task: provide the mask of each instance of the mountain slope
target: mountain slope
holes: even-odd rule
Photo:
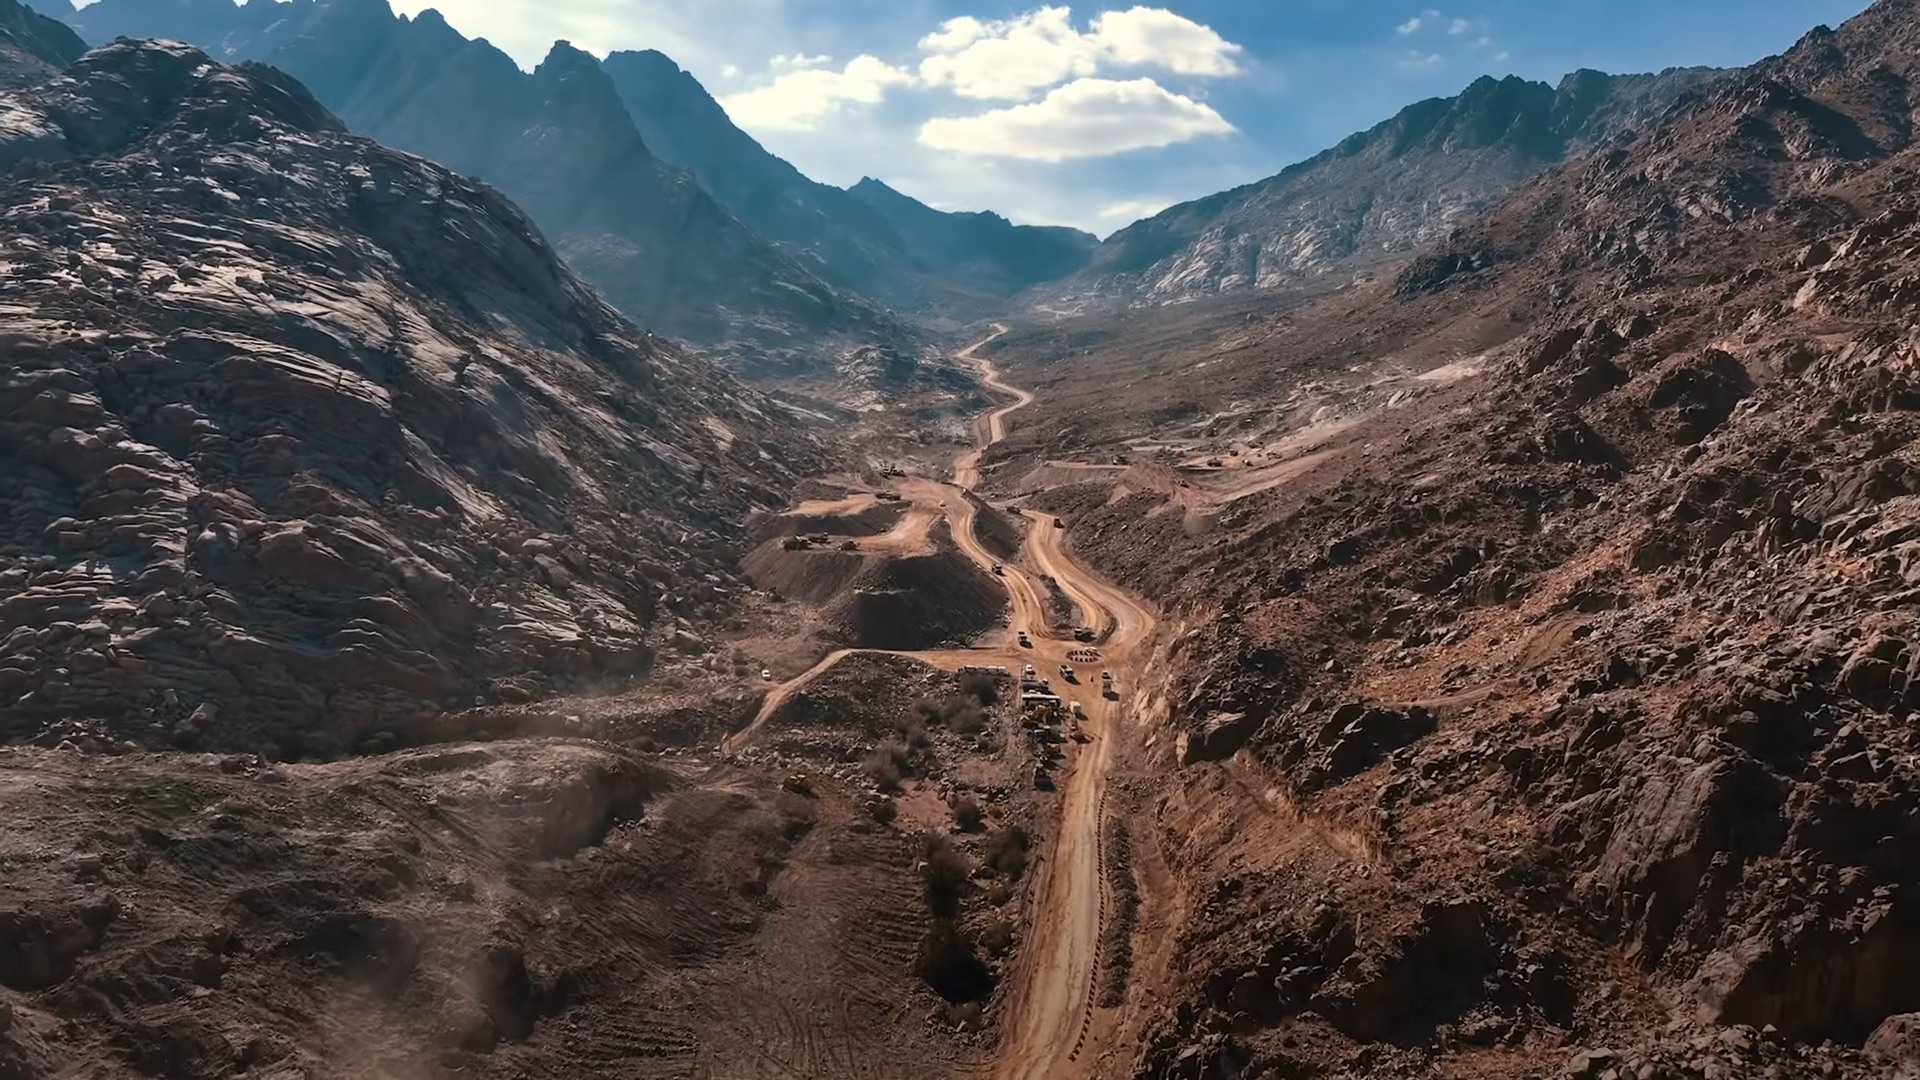
[[[1288,289],[1339,286],[1385,268],[1446,235],[1528,176],[1653,118],[1713,74],[1701,68],[1616,77],[1586,70],[1569,75],[1557,88],[1516,78],[1478,80],[1456,98],[1421,101],[1391,119],[1267,180],[1174,207],[1113,234],[1096,250],[1085,273],[1047,290],[1048,294],[1159,303],[1249,288]]]
[[[697,80],[660,52],[650,50],[613,52],[602,65],[649,146],[664,160],[689,170],[725,205],[753,227],[807,258],[823,273],[837,274],[854,286],[893,299],[910,299],[914,284],[906,263],[904,244],[883,219],[842,190],[810,180],[737,127]]]
[[[1067,276],[1084,267],[1099,241],[1093,235],[1064,227],[1018,226],[992,212],[959,213],[936,210],[868,176],[848,190],[851,195],[868,205],[894,228],[924,264],[941,267],[947,277],[971,283],[975,289],[1005,293]]]
[[[103,0],[74,17],[91,37],[161,35],[218,43],[226,56],[268,62],[301,79],[354,130],[489,181],[525,207],[570,263],[626,313],[653,328],[713,347],[807,366],[833,345],[901,339],[905,331],[865,302],[832,285],[737,219],[690,175],[654,157],[610,81],[591,57],[562,44],[530,75],[486,42],[467,40],[431,10],[413,19],[395,16],[385,0],[256,0],[239,7],[222,0],[184,0],[176,9],[122,0]]]
[[[696,79],[658,51],[613,52],[603,64],[648,143],[665,160],[692,170],[723,203],[762,233],[816,259],[822,270],[898,305],[941,307],[968,300],[1000,296],[1077,270],[1096,240],[1076,230],[1017,226],[994,214],[942,213],[883,187],[884,197],[874,198],[868,181],[848,191],[811,180],[738,128]]]
[[[71,64],[85,52],[85,43],[66,24],[38,13],[33,9],[14,0],[0,0],[0,88],[45,80]]]
[[[0,569],[0,740],[31,735],[39,722],[78,717],[107,723],[115,737],[326,755],[438,708],[626,682],[647,672],[655,648],[693,618],[721,616],[732,592],[740,526],[750,509],[775,505],[814,452],[770,403],[630,325],[563,267],[527,218],[492,189],[350,134],[295,81],[270,67],[222,67],[182,44],[124,43],[94,51],[52,84],[0,97],[13,121],[0,139],[0,242],[8,250],[0,324],[9,364],[0,377]]]
[[[1186,370],[1240,367],[1234,414],[1181,416],[1151,434],[1207,436],[1220,454],[1281,413],[1298,419],[1251,448],[1296,447],[1295,474],[1269,491],[1229,486],[1238,469],[1190,469],[1165,500],[1136,478],[1059,497],[1082,553],[1190,620],[1168,657],[1172,685],[1141,691],[1174,703],[1155,764],[1174,775],[1149,827],[1189,898],[1171,975],[1186,991],[1147,1040],[1135,1076],[1312,1075],[1534,1077],[1907,1076],[1920,1062],[1920,798],[1920,592],[1920,387],[1913,327],[1920,316],[1919,2],[1883,0],[1838,30],[1816,29],[1782,56],[1727,75],[1632,137],[1540,174],[1394,278],[1260,320]],[[1132,376],[1106,353],[1078,362],[1109,414]]]

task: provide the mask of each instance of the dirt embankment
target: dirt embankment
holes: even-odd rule
[[[933,531],[934,554],[900,557],[825,550],[786,550],[779,541],[769,541],[750,554],[744,565],[756,586],[821,607],[832,630],[842,643],[856,648],[923,649],[967,641],[999,625],[1007,608],[1006,594],[989,575],[955,550],[944,524]]]
[[[761,545],[748,554],[742,565],[756,587],[774,592],[783,598],[821,606],[833,603],[881,561],[883,557],[823,549],[786,550],[777,538]]]
[[[843,512],[809,512],[801,510],[786,513],[762,515],[749,522],[749,535],[755,544],[774,539],[795,536],[822,534],[837,537],[881,536],[895,527],[906,511],[907,503],[901,502],[875,501],[861,506],[851,506]]]
[[[974,506],[975,518],[974,533],[983,548],[1000,560],[1010,560],[1018,554],[1024,542],[1024,519],[1002,511],[969,490],[964,496]]]
[[[1007,608],[1005,592],[995,587],[992,578],[958,553],[944,551],[931,556],[890,560],[882,571],[847,594],[829,610],[830,620],[850,645],[869,648],[923,649],[964,642],[999,625]]]

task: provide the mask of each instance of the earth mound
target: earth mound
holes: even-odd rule
[[[853,496],[815,509],[806,505],[789,512],[757,516],[749,525],[750,536],[756,545],[772,539],[800,536],[863,537],[884,535],[896,526],[907,511],[907,504]]]
[[[827,610],[827,616],[848,644],[863,648],[924,649],[963,643],[999,625],[1008,607],[1005,591],[995,580],[962,554],[944,548],[932,555],[887,559],[854,581]]]
[[[932,554],[899,556],[822,548],[789,548],[784,540],[771,540],[752,550],[743,565],[756,586],[821,608],[840,643],[859,648],[913,650],[964,642],[999,625],[1008,606],[1005,591],[993,578],[956,549],[944,523],[931,529]]]

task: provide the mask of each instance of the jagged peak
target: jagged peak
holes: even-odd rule
[[[616,50],[610,53],[605,62],[610,65],[623,64],[635,65],[673,75],[686,75],[690,74],[669,56],[658,50],[649,48],[637,50]]]
[[[578,67],[590,67],[597,70],[600,62],[589,53],[579,48],[566,39],[558,39],[552,45],[539,66],[542,70],[551,66],[558,72],[565,72]]]
[[[111,85],[118,88],[107,94],[116,109],[126,109],[124,98],[129,90],[150,117],[179,116],[183,110],[199,105],[190,126],[202,131],[214,128],[221,118],[273,122],[304,131],[344,131],[344,126],[296,80],[274,68],[254,63],[231,66],[215,61],[199,48],[177,41],[121,39],[84,55],[55,86],[86,101]]]

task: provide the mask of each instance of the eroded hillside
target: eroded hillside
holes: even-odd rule
[[[738,540],[748,511],[773,504],[814,453],[791,421],[711,368],[632,327],[562,267],[525,217],[489,188],[350,135],[297,84],[268,68],[225,68],[186,46],[123,43],[88,55],[66,78],[7,98],[5,304],[0,316],[9,362],[0,391],[0,487],[8,513],[0,601],[9,628],[0,656],[9,737],[67,717],[104,724],[111,739],[327,754],[435,709],[629,681],[648,672],[654,649],[693,619],[720,615],[739,591]]]
[[[1190,355],[1203,388],[1189,414],[1159,418],[1098,363],[1122,348],[1088,335],[1087,375],[1046,360],[1062,329],[1025,364],[1016,339],[999,356],[1014,375],[1061,384],[1037,409],[1036,430],[1105,432],[1077,456],[1102,467],[1035,498],[1070,517],[1077,549],[1163,606],[1173,626],[1162,715],[1178,734],[1152,759],[1181,778],[1154,803],[1156,840],[1182,887],[1168,909],[1187,1003],[1155,1020],[1139,1076],[1318,1075],[1882,1075],[1913,1059],[1915,933],[1913,671],[1914,402],[1909,322],[1915,221],[1909,77],[1920,14],[1907,0],[1888,0],[1838,31],[1816,30],[1785,56],[1733,75],[1636,139],[1548,173],[1375,292],[1259,317]],[[1016,431],[992,486],[1018,492],[1062,474]],[[1084,414],[1046,410],[1083,381]]]

